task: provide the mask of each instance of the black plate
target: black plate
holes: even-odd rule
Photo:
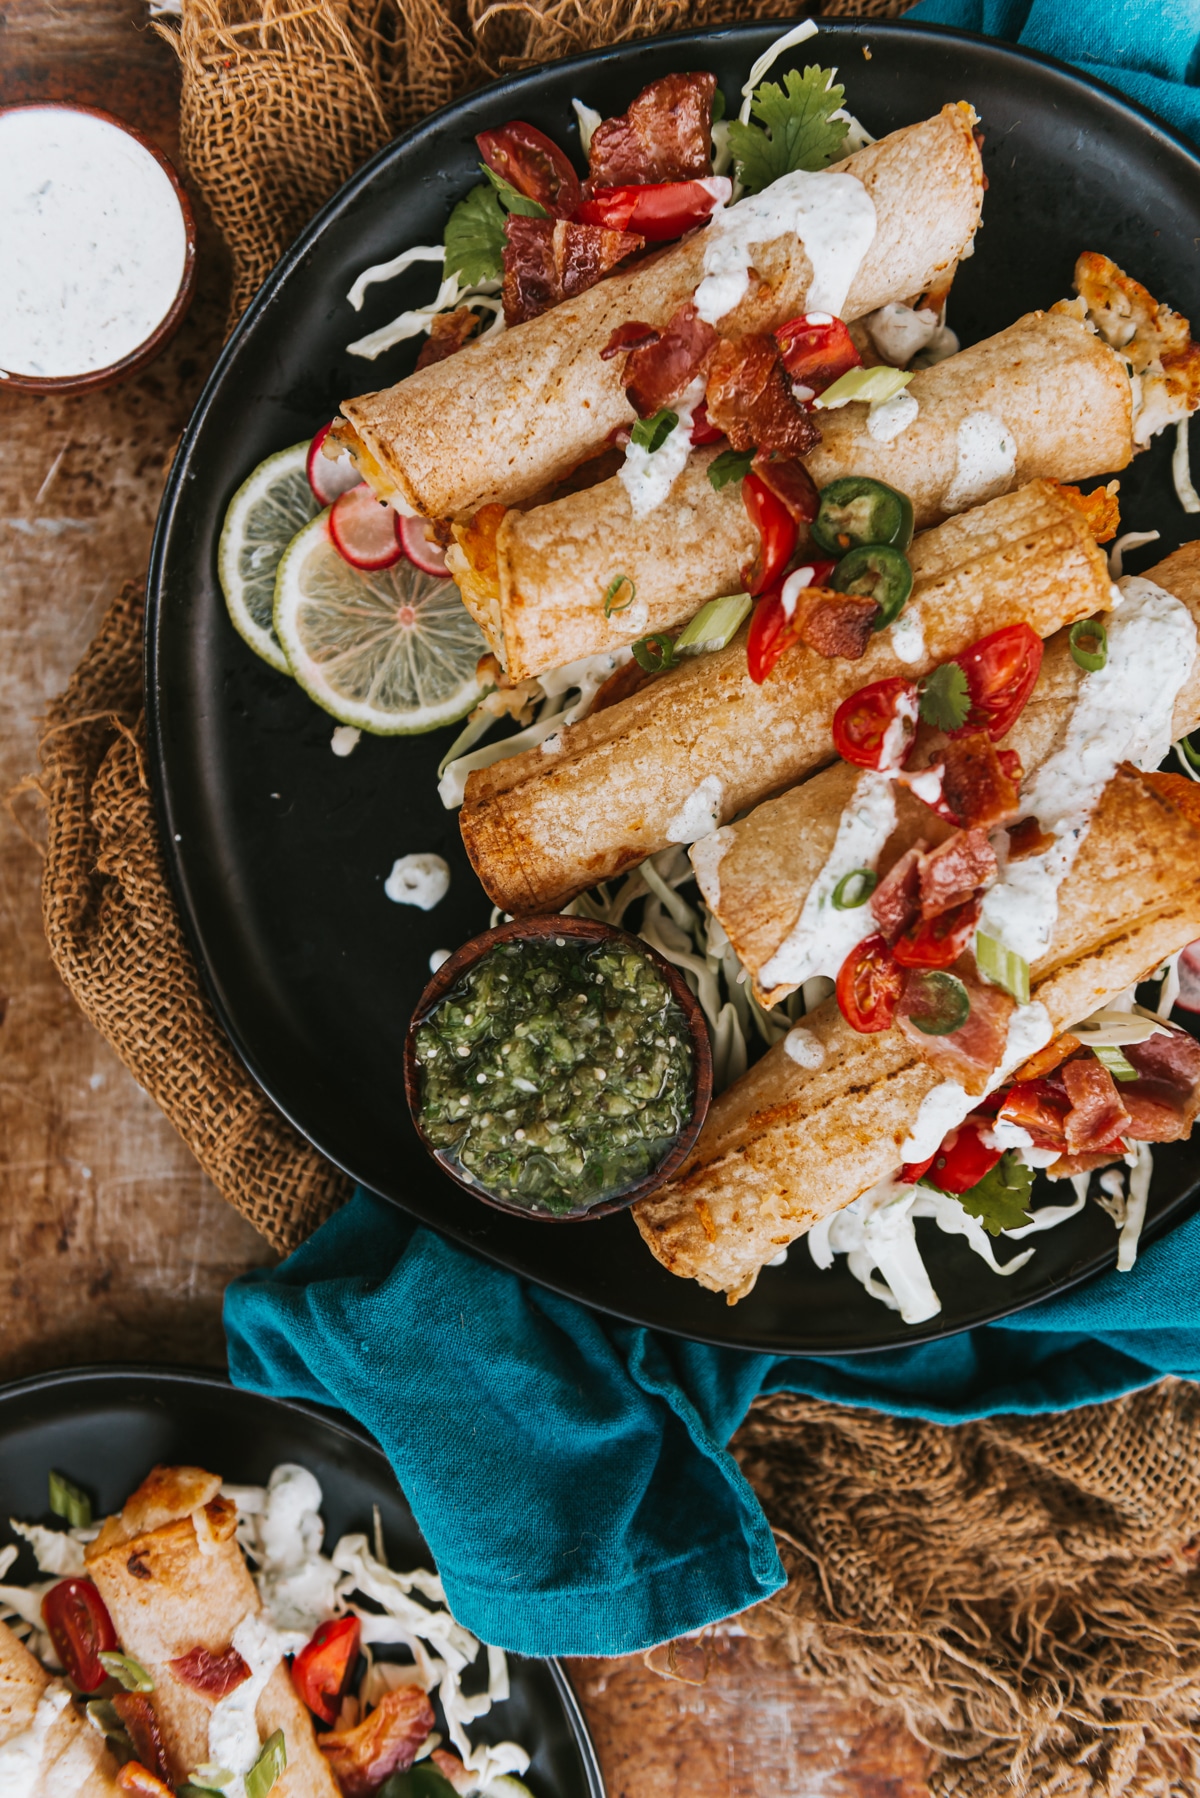
[[[60,1471],[89,1491],[100,1515],[115,1512],[156,1463],[201,1465],[238,1484],[263,1484],[276,1464],[289,1461],[308,1467],[322,1486],[327,1545],[350,1531],[372,1532],[372,1507],[378,1505],[390,1561],[403,1569],[434,1563],[384,1454],[364,1431],[336,1414],[237,1390],[216,1373],[119,1367],[100,1367],[52,1373],[0,1388],[0,1548],[19,1539],[9,1530],[8,1519],[59,1524],[46,1510],[48,1469]],[[471,1727],[471,1735],[487,1741],[516,1740],[532,1755],[526,1782],[538,1798],[605,1798],[604,1782],[573,1689],[559,1662],[509,1655],[511,1697]],[[21,1556],[9,1578],[20,1584],[37,1577],[31,1552],[22,1544]]]
[[[931,1324],[911,1331],[857,1286],[842,1263],[820,1275],[801,1245],[736,1308],[661,1269],[641,1244],[630,1216],[552,1227],[497,1215],[454,1189],[420,1149],[406,1113],[400,1068],[403,1033],[436,948],[452,948],[487,925],[490,909],[435,792],[435,769],[452,733],[409,740],[363,740],[348,761],[330,754],[331,723],[292,683],[258,662],[227,623],[214,558],[226,503],[260,458],[311,433],[347,395],[401,378],[416,351],[405,345],[370,365],[344,355],[344,344],[433,293],[429,264],[370,294],[362,315],[343,299],[357,272],[411,244],[439,242],[449,206],[477,179],[474,133],[517,115],[576,147],[571,96],[615,113],[650,79],[688,66],[714,70],[731,100],[777,26],[754,26],[635,45],[553,66],[476,93],[388,147],[333,199],[274,272],[228,344],[183,440],[161,511],[150,577],[147,686],[160,814],[183,912],[218,1011],[246,1064],[281,1109],[330,1157],[367,1185],[473,1249],[552,1287],[622,1316],[700,1339],[780,1351],[839,1353],[925,1339],[998,1317],[1113,1264],[1116,1232],[1096,1207],[1037,1241],[1033,1262],[1008,1281],[993,1276],[963,1245],[922,1224],[925,1252],[946,1309]],[[968,344],[1069,293],[1075,256],[1086,247],[1104,250],[1191,318],[1199,315],[1200,159],[1140,109],[1058,65],[978,38],[933,28],[837,23],[790,58],[839,64],[852,109],[877,136],[969,97],[987,132],[985,226],[955,285],[950,320]],[[1170,484],[1170,443],[1161,441],[1121,478],[1127,528],[1159,528],[1164,542],[1132,561],[1143,568],[1190,534]],[[438,851],[454,870],[450,896],[429,915],[390,904],[381,889],[394,857],[410,851]],[[1150,1204],[1151,1231],[1178,1220],[1196,1195],[1198,1160],[1191,1149],[1160,1150]]]

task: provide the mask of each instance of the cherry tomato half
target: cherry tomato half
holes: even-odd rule
[[[107,1674],[99,1659],[100,1653],[119,1649],[117,1632],[98,1589],[91,1580],[72,1577],[59,1582],[42,1599],[42,1616],[59,1660],[73,1683],[83,1693],[95,1692],[104,1682]]]
[[[346,1686],[357,1662],[361,1630],[360,1620],[355,1616],[349,1615],[322,1623],[292,1663],[292,1679],[297,1691],[310,1710],[325,1723],[331,1724],[335,1721]]]
[[[893,952],[896,960],[902,967],[918,969],[944,969],[950,967],[970,944],[981,909],[982,900],[972,899],[929,920],[920,921],[894,943]]]
[[[758,600],[753,613],[747,638],[747,663],[751,677],[758,685],[764,682],[792,638],[791,618],[784,606],[781,583]],[[826,585],[835,564],[823,561],[800,566],[794,573],[799,575],[805,567],[812,569],[812,575],[808,585],[817,587]]]
[[[639,234],[649,242],[666,242],[677,238],[709,218],[718,205],[730,198],[732,187],[727,177],[711,177],[677,182],[600,188],[579,205],[574,216],[581,222],[614,230]]]
[[[861,357],[845,324],[839,319],[814,324],[805,314],[780,326],[775,333],[785,367],[792,381],[810,389],[814,396],[821,393],[848,370],[861,365]]]
[[[751,596],[759,596],[778,582],[795,551],[798,539],[798,525],[786,505],[757,474],[749,472],[742,481],[742,495],[747,514],[760,535],[760,552],[753,570],[742,571]]]
[[[1001,1159],[1002,1151],[986,1146],[977,1127],[968,1122],[952,1132],[924,1171],[929,1172],[932,1184],[946,1192],[962,1195],[979,1183]]]
[[[999,740],[1011,729],[1029,697],[1039,674],[1043,656],[1043,642],[1027,623],[1017,623],[985,637],[954,658],[966,676],[972,709],[957,735],[973,730],[986,729],[994,742]]]
[[[843,1016],[855,1031],[865,1034],[877,1033],[889,1028],[894,1020],[904,981],[904,974],[882,934],[876,933],[857,945],[845,959],[836,979],[836,998]]]
[[[701,447],[721,440],[726,433],[709,421],[705,402],[701,401],[694,410],[690,439],[692,447]]]
[[[917,690],[914,683],[902,677],[890,677],[861,688],[836,709],[832,727],[833,741],[838,754],[853,765],[878,770],[881,766],[888,732],[899,719],[901,726],[901,752],[890,765],[902,766],[915,743],[917,712]]]
[[[538,129],[522,121],[512,121],[503,127],[478,134],[476,140],[482,159],[491,170],[508,182],[522,194],[544,206],[552,216],[566,218],[575,214],[581,202],[581,188],[578,175],[563,151]]]

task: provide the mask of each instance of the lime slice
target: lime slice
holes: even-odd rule
[[[328,508],[297,534],[281,559],[276,578],[274,627],[295,679],[315,702],[342,723],[379,735],[418,734],[459,719],[481,698],[484,688],[476,678],[476,664],[488,646],[452,582],[420,571],[405,558],[381,571],[356,570],[339,555],[328,534]]]
[[[307,477],[306,464],[310,446],[306,441],[274,454],[259,465],[235,493],[227,512],[218,548],[218,572],[230,617],[239,634],[259,656],[283,673],[291,670],[274,630],[272,620],[276,574],[281,558],[294,536],[320,509]]]

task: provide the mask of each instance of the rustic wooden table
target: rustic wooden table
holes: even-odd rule
[[[0,816],[0,1380],[55,1366],[102,1361],[223,1363],[220,1296],[232,1276],[273,1258],[266,1246],[221,1199],[152,1103],[75,1007],[51,965],[40,926],[38,849],[6,813]],[[113,592],[145,571],[155,513],[169,458],[221,340],[227,277],[220,245],[202,217],[198,294],[174,344],[142,375],[112,390],[79,398],[36,399],[0,394],[0,717],[0,792],[36,766],[37,715],[68,679]],[[571,1664],[614,1798],[924,1798],[926,1757],[917,1744],[834,1694],[800,1684],[787,1670],[759,1666],[746,1639],[718,1639],[702,1686],[665,1681],[634,1659]],[[140,0],[0,0],[0,104],[59,98],[102,107],[134,123],[173,157],[177,152],[178,81],[172,52],[148,27]]]

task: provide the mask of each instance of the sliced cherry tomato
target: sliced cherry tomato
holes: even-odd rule
[[[119,1649],[117,1633],[100,1593],[91,1580],[73,1577],[63,1580],[46,1593],[42,1601],[42,1616],[59,1660],[71,1680],[82,1693],[94,1693],[104,1682],[108,1675],[99,1660],[100,1653]]]
[[[698,447],[716,442],[722,439],[726,433],[709,421],[705,402],[701,401],[694,411],[690,439],[692,447]]]
[[[920,921],[896,940],[893,949],[896,961],[903,967],[917,969],[948,969],[970,944],[980,912],[982,900],[972,899],[929,920]]]
[[[677,238],[709,218],[718,206],[728,201],[733,191],[729,177],[707,177],[685,181],[600,188],[578,206],[575,216],[580,222],[618,231],[636,233],[650,242],[666,242]]]
[[[742,497],[746,510],[760,537],[760,551],[753,569],[743,570],[743,578],[752,596],[760,595],[778,582],[795,551],[798,539],[798,526],[787,506],[757,474],[749,472],[742,481]]]
[[[479,133],[475,139],[482,158],[489,168],[527,197],[541,204],[552,216],[566,218],[576,213],[582,197],[579,177],[563,151],[538,129],[522,121],[512,121],[503,127]]]
[[[751,679],[761,685],[767,678],[792,637],[792,619],[783,600],[783,582],[757,600],[747,638],[747,661]],[[803,564],[788,577],[789,581],[803,573],[806,568],[812,571],[808,586],[824,586],[835,564],[828,562]]]
[[[838,318],[828,319],[821,315],[818,323],[805,315],[783,324],[775,333],[786,369],[792,381],[809,389],[815,397],[850,369],[861,365],[861,357],[845,324]]]
[[[839,972],[836,983],[837,1002],[844,1018],[856,1032],[866,1034],[877,1033],[889,1028],[894,1020],[904,981],[904,971],[898,966],[884,937],[877,932],[850,951]]]
[[[977,1127],[968,1121],[948,1136],[937,1153],[923,1171],[930,1172],[932,1183],[943,1191],[956,1194],[965,1193],[980,1182],[1000,1160],[1002,1151],[986,1146]]]
[[[311,1711],[325,1723],[332,1724],[336,1719],[344,1693],[357,1661],[361,1631],[360,1620],[353,1614],[322,1623],[292,1663],[292,1680],[300,1696]]]
[[[1027,623],[1016,623],[986,637],[951,659],[959,665],[966,676],[972,709],[957,735],[973,730],[986,729],[994,742],[1005,736],[1017,719],[1036,683],[1043,657],[1043,642]]]
[[[889,757],[889,766],[902,767],[915,742],[918,698],[915,684],[902,677],[890,677],[861,688],[836,708],[832,728],[834,745],[840,757],[856,766],[878,770],[882,766],[889,732],[899,724],[900,753]]]

